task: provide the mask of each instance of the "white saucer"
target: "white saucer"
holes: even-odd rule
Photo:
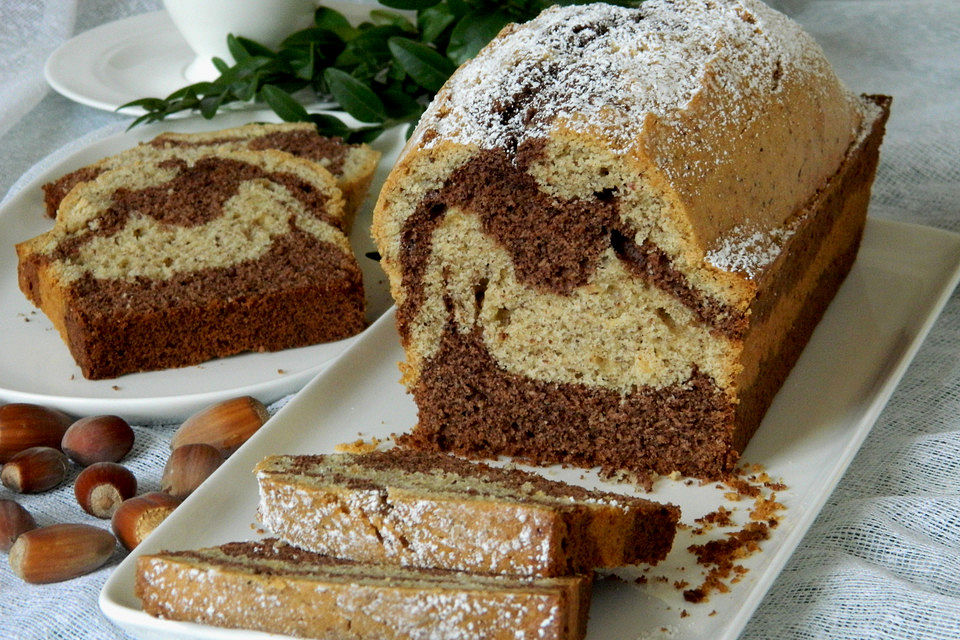
[[[111,22],[80,34],[60,46],[47,60],[44,70],[45,77],[52,88],[69,99],[94,108],[113,111],[123,104],[145,97],[164,97],[190,83],[184,72],[195,56],[165,11],[157,11]],[[367,18],[370,6],[329,0],[324,4],[344,14],[354,24]],[[140,115],[144,113],[140,107],[123,110],[127,115]],[[183,112],[170,117],[184,117],[192,112]],[[261,105],[245,105],[257,108]]]
[[[62,45],[48,58],[44,70],[45,77],[52,88],[66,97],[85,105],[100,109],[113,111],[123,104],[143,97],[164,97],[189,83],[183,71],[194,60],[194,54],[177,30],[165,11],[157,11],[108,23],[80,34]],[[138,108],[124,112],[138,115],[144,112]]]

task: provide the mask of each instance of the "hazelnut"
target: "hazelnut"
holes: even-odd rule
[[[88,513],[97,517],[106,519],[111,517],[122,502],[136,495],[137,481],[132,472],[122,465],[112,462],[99,462],[91,465],[83,470],[76,479],[74,486],[75,496],[80,506]]]
[[[0,407],[0,463],[5,462],[21,451],[36,446],[59,448],[62,437],[72,421],[70,417],[60,412],[37,405],[22,403],[12,403]]]
[[[216,448],[210,445],[197,443],[183,445],[174,449],[169,458],[163,471],[161,482],[161,490],[179,499],[184,499],[189,495],[221,465],[225,459],[223,454]]]
[[[73,460],[82,466],[86,466],[99,462],[118,462],[130,451],[134,443],[134,432],[127,422],[121,418],[111,415],[102,415],[82,418],[73,423],[64,434],[61,443],[62,450]]]
[[[175,449],[183,445],[199,443],[209,444],[222,451],[225,456],[229,456],[257,431],[269,419],[269,413],[261,402],[249,396],[245,396],[224,401],[201,410],[186,420],[172,437],[171,449]]]
[[[25,508],[13,500],[1,499],[0,504],[0,551],[8,552],[13,545],[19,535],[37,527],[35,520]]]
[[[69,468],[69,460],[59,449],[43,446],[28,448],[15,455],[5,464],[0,472],[0,480],[5,487],[20,493],[36,493],[46,491],[53,488],[59,484],[66,478]]]
[[[113,515],[112,520],[112,529],[123,546],[128,550],[132,550],[137,546],[180,504],[180,500],[162,492],[152,492],[129,499],[123,502]]]
[[[89,573],[103,565],[113,553],[116,547],[115,537],[106,530],[86,524],[57,524],[28,531],[21,534],[10,550],[9,561],[14,573],[29,583],[43,583],[58,582]]]

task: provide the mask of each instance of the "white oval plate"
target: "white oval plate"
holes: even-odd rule
[[[678,532],[670,555],[651,571],[644,586],[629,581],[599,580],[595,586],[586,640],[732,640],[737,637],[816,517],[872,427],[960,277],[960,235],[924,227],[870,219],[856,263],[823,318],[744,453],[743,461],[764,466],[771,477],[783,480],[789,489],[777,492],[777,500],[786,506],[781,523],[762,544],[761,552],[742,561],[748,572],[730,585],[730,593],[713,593],[707,603],[696,605],[685,602],[674,581],[700,584],[703,573],[686,546],[725,537],[720,527],[700,539],[687,530]],[[392,313],[386,314],[328,370],[322,372],[225,463],[113,572],[100,594],[101,609],[116,624],[137,639],[248,640],[280,637],[155,618],[143,612],[134,593],[136,556],[165,549],[187,549],[255,538],[254,523],[259,490],[251,469],[266,454],[331,453],[337,444],[408,431],[416,422],[416,406],[399,381],[396,362],[403,358]],[[679,505],[688,524],[719,506],[724,489],[662,478],[651,493],[638,495]],[[556,466],[536,470],[556,480],[635,495],[637,488],[600,482],[594,472]],[[741,525],[753,501],[725,503]]]
[[[112,380],[86,381],[50,321],[26,299],[18,288],[15,244],[48,230],[53,222],[44,215],[41,185],[75,169],[149,139],[163,131],[192,132],[225,128],[253,121],[276,121],[273,112],[244,111],[225,114],[212,121],[190,118],[152,125],[109,135],[55,161],[0,207],[0,355],[0,401],[37,403],[61,409],[73,415],[117,414],[134,423],[177,422],[210,403],[237,395],[252,395],[267,403],[297,391],[357,338],[271,353],[247,353],[190,367],[126,375]],[[368,319],[371,323],[392,305],[385,277],[377,263],[364,255],[375,249],[369,234],[373,204],[405,141],[400,128],[386,132],[372,146],[384,153],[365,204],[359,211],[350,240],[363,272]]]

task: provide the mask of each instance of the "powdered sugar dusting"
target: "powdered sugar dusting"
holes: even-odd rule
[[[744,273],[753,280],[780,255],[784,245],[794,233],[795,227],[778,227],[766,230],[756,230],[749,225],[738,225],[724,235],[718,248],[706,254],[705,259],[708,263],[721,270]]]
[[[514,149],[525,140],[546,137],[550,129],[562,123],[581,131],[602,125],[614,149],[625,152],[638,137],[648,113],[668,118],[683,108],[703,88],[707,68],[713,73],[709,82],[736,97],[755,92],[777,92],[782,77],[801,67],[814,73],[823,59],[815,42],[792,21],[755,0],[649,0],[636,9],[600,4],[550,8],[531,22],[519,26],[487,48],[455,74],[426,111],[414,139],[427,149],[441,139],[488,148]]]

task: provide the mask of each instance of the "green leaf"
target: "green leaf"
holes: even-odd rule
[[[332,46],[342,46],[342,42],[338,36],[333,32],[319,27],[312,27],[299,31],[295,32],[282,41],[281,46],[281,50],[296,47],[307,47],[313,44],[323,47]]]
[[[314,15],[314,22],[317,27],[334,33],[343,41],[348,41],[357,35],[357,31],[342,14],[332,9],[320,6],[316,11]]]
[[[400,89],[395,87],[391,87],[379,93],[386,110],[388,117],[399,120],[404,120],[414,115],[423,110],[423,106],[412,97]]]
[[[253,56],[259,56],[272,58],[276,56],[276,53],[269,48],[255,41],[238,35],[235,40],[243,47],[246,52]]]
[[[298,48],[281,50],[280,55],[281,59],[288,65],[294,76],[298,79],[308,82],[312,80],[314,74],[316,59],[316,46],[312,43],[306,48]]]
[[[347,138],[347,142],[354,144],[372,142],[384,132],[385,128],[383,127],[372,127],[353,131]]]
[[[309,118],[317,127],[319,133],[325,136],[346,138],[352,131],[350,127],[334,116],[327,114],[310,114]]]
[[[446,3],[450,10],[456,18],[460,18],[470,12],[471,8],[464,0],[446,0]]]
[[[384,105],[370,87],[340,69],[328,68],[324,72],[324,76],[327,86],[334,98],[346,112],[361,122],[381,122],[386,119],[386,115]]]
[[[448,57],[458,65],[473,57],[488,43],[496,36],[503,27],[511,21],[511,16],[502,11],[490,12],[474,12],[466,15],[459,21],[452,31],[446,53]]]
[[[126,108],[141,107],[147,111],[152,111],[162,109],[165,103],[164,100],[157,98],[144,98],[128,102],[117,107],[116,112]]]
[[[227,43],[228,49],[232,57],[239,63],[251,57],[251,55],[240,42],[239,39],[232,34],[227,34]]]
[[[200,114],[206,119],[212,119],[216,114],[223,101],[223,95],[216,96],[203,97],[200,101]]]
[[[142,115],[133,120],[127,128],[128,131],[141,124],[147,124],[159,121],[163,119],[163,115],[151,112]]]
[[[433,44],[445,30],[455,21],[456,17],[445,4],[439,4],[419,12],[418,13],[418,22],[421,41],[426,44]]]
[[[392,11],[378,10],[371,10],[370,15],[371,21],[378,26],[383,26],[392,25],[408,33],[414,34],[418,33],[417,28],[405,17]]]
[[[289,94],[273,85],[264,85],[259,92],[261,99],[282,119],[289,122],[298,121],[305,121],[309,120],[309,116],[304,107],[293,98]]]
[[[403,31],[394,25],[383,25],[370,28],[366,30],[349,44],[348,48],[361,55],[365,54],[377,60],[385,61],[390,58],[390,51],[388,48],[387,43],[391,37],[403,35]]]
[[[453,63],[435,50],[427,46],[406,38],[394,37],[388,41],[388,45],[395,60],[419,85],[433,92],[437,92],[455,69]]]
[[[381,0],[380,4],[391,8],[403,10],[422,10],[438,4],[441,0]]]
[[[213,57],[212,62],[217,71],[222,74],[227,72],[231,66],[221,58],[217,57]]]

